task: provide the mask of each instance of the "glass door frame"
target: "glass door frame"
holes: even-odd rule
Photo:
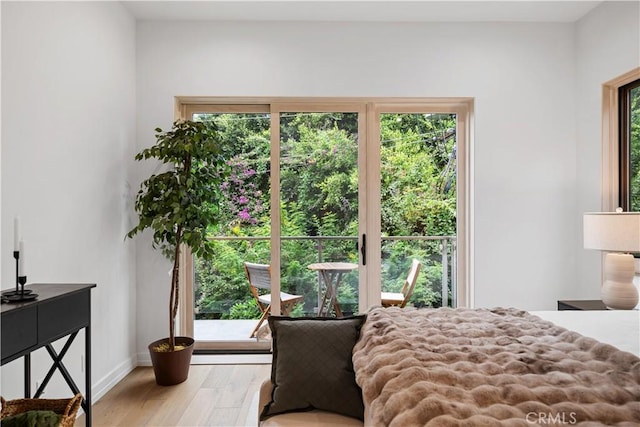
[[[457,155],[457,260],[456,265],[458,282],[456,299],[459,307],[474,307],[473,272],[473,133],[474,99],[466,97],[452,98],[337,98],[311,97],[307,98],[283,97],[201,97],[181,96],[175,98],[174,113],[175,119],[190,118],[193,112],[231,113],[269,112],[271,121],[270,162],[279,166],[271,168],[271,238],[272,294],[280,291],[280,169],[280,112],[358,112],[358,136],[359,230],[358,243],[361,248],[363,234],[367,235],[366,266],[359,258],[359,310],[363,313],[380,304],[381,280],[381,252],[372,248],[381,248],[380,197],[380,139],[379,118],[382,113],[456,113]],[[194,327],[193,274],[193,257],[189,250],[182,250],[183,262],[178,329],[182,335],[193,336]],[[233,349],[257,350],[270,347],[268,342],[233,342]],[[229,348],[229,342],[196,342],[196,349],[217,349]],[[279,303],[272,305],[272,314],[277,315],[281,313]]]
[[[472,132],[473,98],[430,98],[421,100],[407,99],[374,102],[369,105],[368,124],[370,161],[367,163],[370,185],[367,191],[369,195],[368,218],[367,241],[372,243],[370,248],[380,248],[382,244],[381,239],[381,198],[380,189],[381,177],[380,162],[381,158],[380,135],[380,115],[387,113],[445,113],[456,114],[457,175],[456,180],[456,241],[457,248],[456,273],[458,282],[455,298],[458,307],[473,307],[473,259],[472,255],[473,241],[472,224],[473,208],[472,161]],[[381,285],[381,274],[372,273],[382,271],[380,250],[367,250],[370,264],[369,271],[368,293],[373,296],[368,301],[367,308],[380,305]]]
[[[180,252],[182,269],[179,276],[180,284],[178,330],[182,336],[194,337],[195,308],[194,291],[195,267],[192,253],[188,247],[184,246]],[[257,102],[239,102],[235,100],[218,98],[218,102],[200,102],[203,98],[188,98],[199,102],[186,102],[185,98],[175,97],[175,120],[192,118],[194,113],[271,113],[269,104]],[[229,349],[244,351],[262,351],[270,349],[271,345],[269,340],[256,341],[252,340],[227,342],[229,341],[195,341],[194,350],[224,350]],[[274,225],[272,219],[270,227]],[[270,233],[273,235],[273,227]]]
[[[366,171],[364,166],[367,158],[366,148],[367,134],[367,109],[364,103],[338,102],[323,102],[310,97],[306,102],[275,102],[271,104],[271,165],[280,165],[280,114],[287,112],[322,113],[358,113],[358,248],[362,245],[362,237],[365,232],[367,219],[363,211],[367,203],[366,194]],[[280,288],[280,228],[281,224],[280,209],[272,209],[271,228],[271,293],[279,296]],[[359,307],[369,307],[366,286],[368,269],[362,265],[362,258],[360,255],[358,265],[358,292]],[[271,167],[271,206],[280,206],[280,168]],[[281,313],[279,304],[272,304],[271,314],[277,315]],[[273,183],[278,183],[277,188],[274,188]],[[273,147],[279,147],[275,151]]]

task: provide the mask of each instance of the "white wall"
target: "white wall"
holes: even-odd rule
[[[2,194],[2,283],[4,289],[14,284],[12,256],[13,218],[19,214],[27,249],[29,282],[75,282],[98,283],[92,292],[93,364],[93,391],[96,398],[135,365],[136,324],[135,319],[135,243],[123,238],[133,223],[131,202],[132,198],[128,175],[135,148],[135,21],[119,2],[2,2]],[[20,359],[2,367],[2,394],[6,399],[22,396],[22,363]],[[81,333],[64,361],[84,392],[84,382],[80,366],[85,340]],[[41,381],[50,363],[44,349],[34,354],[32,379]],[[54,382],[43,397],[69,397],[71,392],[56,373]]]
[[[168,127],[173,119],[174,95],[224,96],[470,96],[476,98],[475,171],[475,302],[476,306],[513,305],[529,309],[553,309],[558,296],[569,293],[576,286],[574,256],[578,230],[575,220],[576,186],[574,88],[574,41],[572,24],[492,24],[265,23],[139,22],[137,39],[138,143],[140,148],[153,144],[153,130],[155,126]],[[166,335],[165,311],[169,264],[161,260],[147,242],[138,241],[138,292],[146,296],[144,301],[139,297],[138,346],[142,353],[147,342]]]
[[[577,153],[576,161],[577,181],[577,208],[573,219],[580,227],[576,242],[577,276],[578,285],[563,297],[574,299],[599,299],[601,279],[601,252],[584,250],[582,244],[582,216],[584,212],[601,210],[602,146],[601,142],[602,128],[602,84],[640,66],[640,2],[605,2],[578,22],[576,26],[576,99],[577,137],[576,141]]]
[[[553,309],[557,298],[598,297],[599,258],[581,249],[581,213],[598,208],[600,197],[600,84],[638,65],[638,3],[604,3],[577,24],[496,24],[210,23],[138,23],[137,36],[135,23],[118,2],[36,3],[2,2],[2,119],[1,186],[2,284],[12,283],[12,217],[20,214],[29,248],[30,281],[97,282],[93,295],[94,393],[103,390],[135,362],[135,352],[145,356],[147,343],[166,335],[166,303],[170,264],[150,248],[148,234],[124,243],[123,236],[134,222],[131,203],[139,181],[151,168],[131,162],[134,152],[153,143],[153,128],[170,126],[175,95],[248,96],[469,96],[476,97],[475,167],[475,306],[511,305],[529,309]],[[2,368],[2,395],[10,398],[21,394],[19,366],[15,363]],[[71,350],[69,368],[78,375],[82,338]],[[35,360],[34,381],[45,370],[42,353]],[[69,393],[59,380],[48,395]]]

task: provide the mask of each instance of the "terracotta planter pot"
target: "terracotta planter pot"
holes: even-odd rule
[[[175,385],[183,382],[187,379],[194,345],[194,339],[189,337],[175,337],[176,345],[181,345],[186,347],[181,350],[170,352],[159,352],[153,351],[153,348],[163,343],[168,343],[168,338],[155,341],[148,346],[157,384],[163,386]]]

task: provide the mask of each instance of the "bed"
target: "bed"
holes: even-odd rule
[[[365,406],[365,426],[462,426],[601,425],[640,426],[640,365],[638,336],[639,320],[638,312],[527,312],[511,308],[481,309],[401,309],[391,308],[374,308],[369,313],[353,352],[353,361],[357,384],[361,387]]]

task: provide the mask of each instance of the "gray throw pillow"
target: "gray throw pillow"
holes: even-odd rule
[[[341,319],[331,318],[298,318],[271,316],[267,319],[272,332],[273,354],[271,380],[274,385],[271,403],[267,404],[262,414],[262,418],[281,413],[316,409],[328,411],[360,419],[364,419],[364,409],[361,390],[356,383],[352,360],[352,351],[366,316],[360,315]]]

